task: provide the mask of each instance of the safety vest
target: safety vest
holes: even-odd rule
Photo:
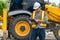
[[[36,11],[33,11],[32,15],[32,19],[35,19]],[[41,21],[42,20],[44,20],[44,11],[42,11]],[[46,24],[42,23],[40,23],[41,28],[42,27],[46,27]],[[36,23],[32,23],[32,27],[35,28],[36,27]]]

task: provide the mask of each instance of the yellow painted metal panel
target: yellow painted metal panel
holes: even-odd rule
[[[7,9],[3,9],[3,23],[2,28],[5,33],[7,30]]]
[[[45,8],[48,10],[46,10],[49,20],[53,20],[59,22],[60,22],[60,18],[59,20],[60,16],[60,8],[49,5],[45,5]]]

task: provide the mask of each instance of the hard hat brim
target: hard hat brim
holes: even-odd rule
[[[41,6],[35,8],[34,6],[33,9],[37,9]]]

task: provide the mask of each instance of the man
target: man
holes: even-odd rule
[[[38,35],[40,40],[45,40],[45,27],[41,25],[43,24],[41,23],[47,23],[48,21],[48,20],[47,16],[45,12],[41,10],[41,7],[39,3],[37,2],[35,3],[34,4],[33,9],[35,10],[34,13],[36,13],[32,15],[32,17],[37,24],[36,23],[36,27],[33,27],[32,31],[31,40],[36,40],[37,38]],[[42,14],[44,13],[44,18]],[[44,19],[44,20],[41,19],[45,18]],[[35,15],[35,16],[34,17],[34,15]]]

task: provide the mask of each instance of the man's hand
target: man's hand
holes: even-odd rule
[[[37,22],[43,22],[43,20],[34,20]]]
[[[45,22],[42,20],[38,20],[38,22]]]

